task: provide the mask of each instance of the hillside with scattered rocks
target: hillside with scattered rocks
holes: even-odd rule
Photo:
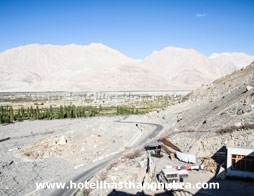
[[[217,152],[225,147],[232,147],[243,146],[254,147],[254,87],[254,62],[247,67],[215,81],[212,84],[203,86],[184,97],[183,102],[179,104],[158,112],[147,115],[147,119],[159,121],[164,124],[171,123],[171,128],[159,138],[166,138],[182,150],[182,152],[195,155],[197,159],[197,164],[202,164],[205,159],[210,160]],[[123,157],[118,160],[110,167],[105,169],[92,180],[95,181],[102,178],[108,182],[115,182],[127,180],[131,180],[136,183],[140,183],[144,180],[148,155],[142,146],[139,151],[133,151],[133,155],[129,160]],[[216,167],[210,171],[202,172],[191,171],[187,180],[192,183],[196,183],[197,181],[208,182],[214,177],[217,163],[213,161],[209,161]],[[159,158],[153,157],[153,163],[155,166],[155,173],[157,173],[167,165],[187,165],[175,159],[169,159],[167,155],[163,153],[163,157]],[[221,181],[220,191],[215,195],[223,195],[228,189],[227,187],[232,186],[232,181]],[[245,189],[248,193],[252,190],[248,183],[238,183],[238,188]],[[126,190],[126,193],[117,192],[111,192],[111,195],[128,195],[127,193],[134,193],[138,192],[134,190]],[[108,195],[110,190],[103,194],[101,190],[93,190],[90,195]],[[152,195],[163,192],[163,190],[155,190],[157,191],[146,190],[144,193]],[[199,190],[190,190],[182,193],[185,195],[191,195],[196,194]],[[177,195],[177,192],[173,192],[172,195]],[[160,139],[156,138],[153,141]],[[173,118],[175,122],[172,122]]]

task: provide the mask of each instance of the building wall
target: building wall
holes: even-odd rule
[[[241,155],[250,156],[254,156],[254,149],[248,148],[228,148],[227,155],[227,175],[229,176],[246,177],[254,178],[254,172],[250,172],[234,170],[231,170],[231,160],[232,154]]]

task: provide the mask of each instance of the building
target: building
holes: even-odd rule
[[[246,147],[237,147],[233,148],[227,148],[227,176],[241,177],[244,178],[254,178],[254,148]]]

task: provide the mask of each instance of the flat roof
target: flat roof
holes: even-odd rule
[[[254,150],[254,147],[242,146],[238,146],[240,147],[227,147],[227,149],[245,149]]]
[[[162,173],[168,174],[175,173],[179,171],[174,168],[167,168],[162,170],[164,172]]]
[[[150,147],[162,145],[164,144],[161,142],[153,142],[146,144],[146,147]]]

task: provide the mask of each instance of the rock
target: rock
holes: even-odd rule
[[[253,87],[248,85],[247,87],[246,85],[246,90],[249,91],[252,89],[253,89]]]
[[[67,138],[66,140],[64,136],[61,136],[60,141],[57,143],[61,145],[67,144]]]
[[[57,149],[57,148],[55,146],[50,149],[54,151]],[[40,151],[37,152],[40,153]]]
[[[240,109],[237,110],[237,115],[241,115],[245,113],[244,110]]]
[[[144,161],[140,161],[139,164],[141,167],[142,169],[145,165]]]
[[[242,125],[242,123],[240,122],[238,122],[233,125],[236,127],[241,127]]]
[[[177,116],[177,122],[179,122],[183,119],[182,118]]]

